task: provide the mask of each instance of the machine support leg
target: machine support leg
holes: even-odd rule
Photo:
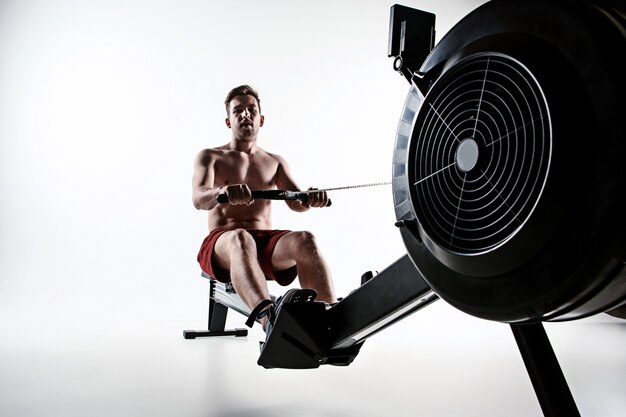
[[[228,308],[216,302],[214,299],[210,299],[209,302],[208,327],[208,331],[224,331],[225,327],[228,310]]]
[[[194,339],[198,337],[225,336],[245,337],[248,333],[247,329],[240,328],[240,329],[225,330],[226,318],[227,320],[228,307],[217,302],[214,297],[216,283],[211,279],[209,287],[208,330],[197,331],[195,330],[183,330],[183,337],[186,339]]]
[[[581,417],[577,407],[544,328],[540,322],[532,324],[511,325],[512,330],[543,412],[546,417],[568,416]]]

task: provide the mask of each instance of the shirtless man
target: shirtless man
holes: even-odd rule
[[[227,114],[226,125],[232,132],[230,142],[217,148],[202,150],[195,158],[193,180],[193,203],[196,208],[208,211],[208,225],[210,233],[204,241],[198,255],[198,261],[205,272],[222,282],[231,281],[236,291],[255,314],[261,312],[258,316],[265,330],[267,318],[263,312],[269,307],[270,296],[266,279],[273,279],[281,285],[291,285],[297,274],[301,288],[317,290],[317,300],[335,304],[336,298],[330,271],[317,246],[313,235],[306,231],[273,230],[271,220],[271,200],[254,201],[251,197],[251,190],[280,188],[294,191],[299,189],[294,180],[286,161],[281,157],[261,149],[257,144],[259,129],[264,125],[264,117],[261,113],[259,96],[250,86],[242,85],[231,90],[225,101]],[[301,212],[313,207],[326,207],[328,200],[327,193],[310,189],[307,203],[296,200],[285,202],[292,210]],[[229,204],[218,204],[216,200],[218,193],[228,195]]]

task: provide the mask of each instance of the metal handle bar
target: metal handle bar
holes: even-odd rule
[[[304,202],[308,202],[308,192],[295,191],[281,190],[257,190],[252,192],[252,199],[257,200],[257,199],[276,200],[298,200]],[[228,203],[228,197],[226,193],[222,193],[217,195],[217,203],[224,204]],[[326,206],[331,206],[332,203],[330,198]],[[313,191],[318,191],[316,190],[310,190]]]

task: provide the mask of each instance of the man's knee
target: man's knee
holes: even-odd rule
[[[309,253],[319,250],[317,248],[317,243],[315,237],[311,232],[307,231],[299,231],[294,233],[295,240],[298,251],[305,251]]]
[[[228,238],[228,242],[230,249],[243,252],[247,252],[252,251],[256,252],[256,244],[253,237],[244,229],[236,229],[229,232]]]

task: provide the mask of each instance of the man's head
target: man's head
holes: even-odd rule
[[[257,91],[246,85],[242,85],[230,91],[225,101],[227,116],[225,121],[227,126],[233,130],[233,138],[239,140],[256,140],[259,129],[264,123],[264,117],[260,112],[260,102]]]
[[[259,96],[257,91],[253,88],[248,85],[241,85],[234,88],[227,94],[225,101],[225,105],[227,114],[230,114],[230,103],[234,97],[238,96],[242,96],[249,95],[256,99],[258,108],[260,113],[261,108]]]

